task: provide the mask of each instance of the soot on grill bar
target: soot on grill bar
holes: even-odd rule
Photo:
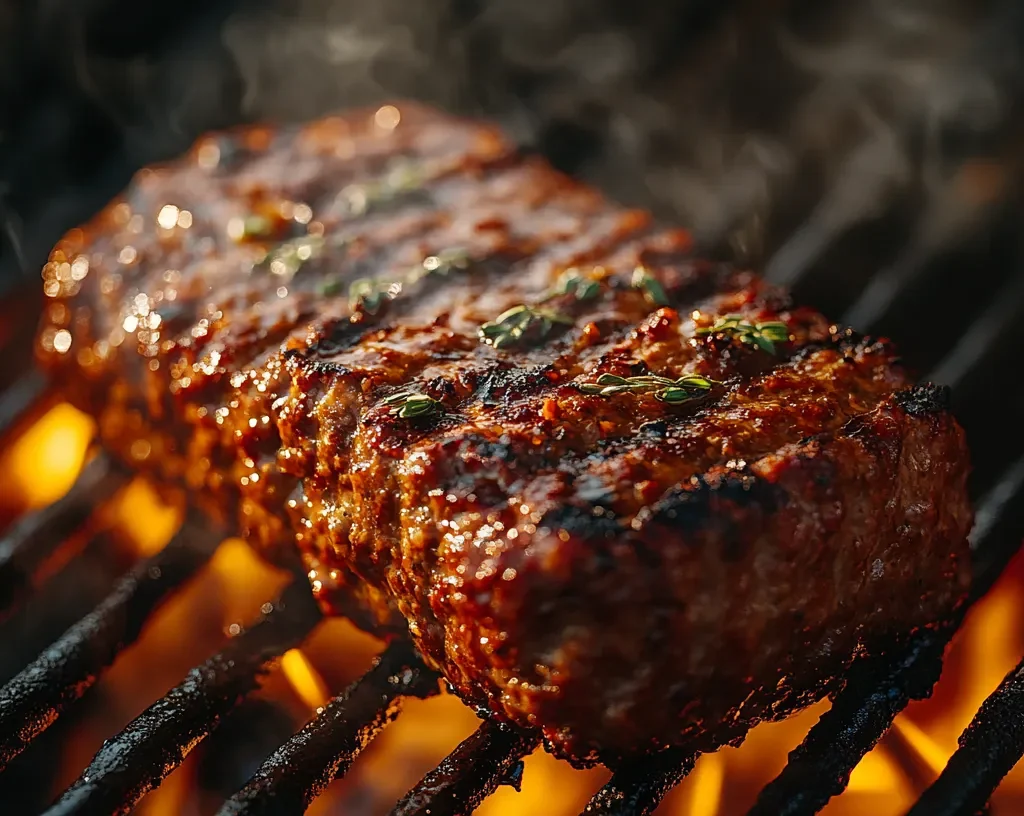
[[[992,816],[1024,813],[1024,769],[1019,764],[998,784],[1024,746],[1021,679],[1004,681],[1024,655],[1024,561],[1012,558],[1024,535],[1024,388],[1015,374],[1024,333],[1024,247],[1020,240],[1020,128],[1024,81],[1024,6],[1014,0],[914,2],[619,0],[183,0],[154,5],[112,0],[0,2],[0,499],[0,802],[3,814],[128,812],[156,815],[299,812],[314,790],[310,814],[684,814],[702,816],[781,812],[892,815],[973,812],[991,796]],[[246,122],[297,122],[362,105],[381,127],[399,127],[404,98],[496,122],[522,147],[616,199],[692,229],[695,254],[761,271],[794,290],[794,298],[870,335],[892,336],[913,371],[948,387],[971,448],[975,592],[956,635],[925,633],[904,667],[854,664],[846,691],[781,722],[758,725],[742,743],[696,759],[669,755],[616,769],[575,770],[537,747],[536,737],[485,724],[399,644],[387,647],[341,618],[319,620],[302,577],[271,566],[187,508],[183,497],[119,469],[97,448],[94,421],[70,406],[30,366],[43,289],[39,273],[54,242],[117,194],[139,167],[183,153],[201,133]],[[289,739],[308,722],[304,745]]]

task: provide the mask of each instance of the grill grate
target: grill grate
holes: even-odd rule
[[[206,562],[221,538],[212,534],[202,520],[189,518],[175,537],[160,553],[134,567],[93,611],[69,629],[34,661],[0,690],[0,772],[88,690],[125,647],[136,640],[150,614]]]
[[[927,790],[908,816],[956,816],[963,813],[976,813],[984,808],[993,790],[1024,754],[1024,661],[1004,679],[996,691],[987,699],[959,740],[959,747],[936,782]]]
[[[259,621],[231,641],[225,650],[191,671],[182,682],[138,717],[114,738],[106,742],[76,782],[71,785],[58,802],[46,812],[46,816],[65,816],[72,814],[118,815],[127,812],[181,763],[193,747],[217,725],[220,719],[258,685],[260,675],[285,651],[301,642],[321,617],[305,582],[297,581],[290,585]]]
[[[332,700],[319,715],[269,757],[243,789],[230,799],[220,811],[218,816],[268,816],[279,813],[300,813],[333,780],[346,772],[355,759],[377,734],[398,715],[402,696],[430,697],[439,690],[439,678],[422,664],[407,644],[391,644],[377,660],[374,667],[343,693]]]
[[[256,685],[270,662],[303,639],[319,618],[305,583],[298,579],[265,617],[237,637],[107,743],[46,816],[123,813],[160,782]],[[0,771],[77,701],[128,644],[134,641],[153,612],[208,561],[220,539],[204,520],[190,516],[164,551],[134,567],[102,602],[0,690]],[[786,768],[762,792],[750,816],[814,814],[845,788],[854,767],[883,735],[910,700],[927,696],[940,673],[943,651],[957,624],[921,633],[900,652],[856,662],[830,708],[791,754]],[[398,714],[403,696],[429,696],[438,690],[438,677],[423,666],[407,644],[392,643],[366,675],[333,700],[311,722],[274,752],[245,786],[222,806],[221,816],[263,816],[299,813],[335,778],[343,775],[366,745]],[[912,810],[911,814],[973,814],[984,806],[999,783],[1024,752],[1024,662],[982,706],[943,773]],[[392,816],[468,814],[501,784],[518,785],[523,758],[538,745],[538,735],[486,721],[396,805]],[[101,455],[93,459],[67,497],[20,521],[0,543],[0,618],[14,611],[71,533],[88,524],[93,511],[126,483],[128,477]],[[1018,332],[1024,312],[1024,287],[1013,281],[998,290],[941,361],[926,361],[938,380],[951,386],[964,422],[983,414],[992,396],[977,388],[979,374],[1005,361],[1007,333]],[[982,473],[985,489],[972,540],[976,571],[971,603],[990,588],[1020,546],[1024,524],[1024,457],[1002,445],[990,457],[1001,464]],[[669,751],[620,768],[584,809],[589,816],[644,816],[694,767],[696,757]],[[24,427],[25,412],[51,398],[44,384],[34,377],[0,397],[0,439],[6,441]],[[891,303],[872,303],[872,314],[899,318]],[[992,446],[994,431],[981,425],[981,443]]]
[[[539,741],[536,735],[520,731],[486,720],[474,733],[460,744],[437,768],[426,776],[393,810],[392,816],[411,816],[428,813],[432,816],[456,816],[470,812],[502,784],[518,785],[522,770],[521,760],[537,746]]]

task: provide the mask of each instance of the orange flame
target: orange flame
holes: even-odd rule
[[[719,813],[726,771],[724,756],[720,752],[703,756],[698,762],[693,772],[694,778],[691,784],[691,804],[689,810],[689,816],[715,816]]]
[[[20,437],[3,456],[0,469],[12,481],[8,488],[10,498],[16,497],[23,509],[35,509],[49,504],[63,496],[73,484],[82,467],[95,426],[91,419],[68,404],[58,404],[45,414]]]
[[[310,710],[317,711],[323,708],[331,697],[323,679],[304,654],[301,649],[295,648],[286,652],[281,658],[281,669],[297,695]]]

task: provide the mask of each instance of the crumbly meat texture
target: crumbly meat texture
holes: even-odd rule
[[[131,466],[185,490],[212,515],[235,524],[270,559],[301,562],[323,607],[388,636],[407,632],[464,699],[521,725],[540,727],[552,750],[582,764],[675,744],[705,751],[741,737],[755,722],[781,717],[829,692],[855,654],[887,649],[909,632],[945,620],[962,600],[967,585],[968,459],[963,436],[937,388],[912,385],[889,344],[842,330],[749,273],[693,257],[686,232],[659,229],[646,213],[624,210],[534,159],[519,157],[495,129],[409,106],[363,111],[286,131],[257,128],[205,138],[182,161],[140,172],[123,198],[57,245],[43,273],[47,307],[38,354],[76,403],[96,416],[104,446]],[[711,385],[676,403],[659,400],[656,388],[589,394],[599,375],[705,376]],[[787,339],[765,349],[734,331],[704,332],[725,315],[786,324]],[[479,329],[511,307],[535,308],[524,333],[498,344],[481,342]],[[421,416],[402,416],[403,391],[433,399]]]

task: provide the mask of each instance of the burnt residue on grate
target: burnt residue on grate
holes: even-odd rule
[[[219,812],[219,816],[270,816],[281,813],[300,813],[333,779],[344,774],[361,752],[379,732],[399,715],[401,696],[430,697],[439,691],[439,676],[424,667],[408,643],[392,643],[375,662],[374,667],[344,692],[334,698],[314,719],[270,756],[244,788],[232,797]]]
[[[177,535],[159,554],[137,565],[96,609],[73,626],[31,664],[0,689],[0,771],[89,689],[125,647],[137,639],[145,622],[156,608],[185,583],[208,559],[223,536],[213,533],[203,521],[192,518],[187,520]]]
[[[301,642],[320,619],[320,614],[303,579],[293,583],[251,628],[233,638],[225,650],[192,670],[180,684],[155,703],[115,737],[107,740],[80,777],[47,812],[47,816],[104,816],[128,813],[144,795],[158,785],[219,722],[223,716],[259,685],[260,678],[281,654]]]

